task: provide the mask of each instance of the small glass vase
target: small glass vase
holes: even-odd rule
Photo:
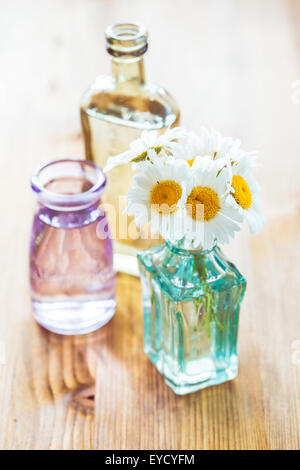
[[[217,245],[210,251],[193,251],[180,248],[178,244],[166,240],[164,245],[160,245],[139,253],[138,260],[142,283],[144,312],[144,350],[160,373],[164,376],[166,382],[176,394],[182,395],[231,380],[236,377],[238,370],[237,342],[240,305],[246,289],[246,281],[233,264],[228,261]]]
[[[31,186],[37,197],[38,202],[33,222],[30,247],[30,278],[33,315],[37,322],[50,331],[60,334],[84,334],[98,329],[110,320],[115,312],[115,273],[113,269],[113,259],[112,244],[104,211],[99,205],[106,183],[105,175],[94,163],[80,160],[58,160],[49,163],[38,169],[31,179]]]

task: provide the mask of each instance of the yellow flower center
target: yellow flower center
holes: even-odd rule
[[[232,187],[236,191],[232,194],[238,205],[239,204],[243,209],[248,209],[251,205],[252,201],[252,197],[250,189],[247,183],[244,178],[239,175],[234,175],[232,181]]]
[[[194,159],[189,159],[191,160],[187,160],[188,163],[191,168],[194,162]]]
[[[215,217],[217,214],[220,207],[219,204],[219,197],[215,191],[208,187],[203,187],[199,186],[194,188],[190,194],[187,199],[187,210],[190,215],[195,219],[201,219],[207,221]],[[201,207],[196,208],[199,204],[203,204],[203,211],[200,211]]]
[[[174,181],[170,180],[165,180],[167,181],[158,182],[153,188],[150,195],[150,203],[159,207],[157,207],[158,212],[163,213],[171,213],[175,212],[176,208],[176,204],[177,204],[182,195],[182,189],[180,185]]]

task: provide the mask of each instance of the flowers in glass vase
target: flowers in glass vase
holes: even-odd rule
[[[239,314],[246,287],[246,280],[234,265],[226,257],[218,245],[229,241],[246,221],[252,233],[258,233],[265,222],[258,199],[259,186],[254,175],[258,156],[242,149],[240,142],[229,137],[223,137],[215,130],[202,128],[198,135],[179,127],[169,130],[162,135],[152,131],[143,133],[140,138],[132,143],[128,151],[109,160],[105,171],[125,163],[133,165],[134,174],[128,195],[127,214],[133,216],[137,225],[142,226],[149,223],[153,233],[159,232],[165,240],[164,244],[154,246],[137,254],[142,285],[144,312],[144,350],[170,387],[178,394],[188,393],[233,379],[238,374],[238,356],[237,347]]]
[[[152,232],[159,232],[165,239],[180,240],[184,248],[210,250],[216,242],[223,244],[228,242],[240,228],[242,223],[246,220],[252,233],[258,233],[264,224],[264,220],[258,196],[259,186],[253,172],[258,163],[256,153],[247,152],[241,148],[240,141],[225,137],[213,129],[201,128],[199,134],[188,132],[180,127],[169,129],[161,136],[155,131],[143,132],[140,138],[131,143],[129,150],[120,155],[110,158],[104,171],[108,171],[113,167],[124,164],[132,164],[135,172],[132,181],[132,187],[128,193],[127,213],[134,216],[137,227],[150,223]]]

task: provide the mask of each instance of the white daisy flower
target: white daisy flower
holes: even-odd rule
[[[173,156],[177,159],[181,159],[186,160],[191,167],[196,157],[201,155],[200,150],[201,152],[201,146],[200,137],[193,133],[194,132],[190,132],[186,134],[186,135],[183,141],[179,141],[176,146],[172,149]]]
[[[227,200],[231,207],[238,210],[239,212],[246,220],[252,233],[255,234],[259,233],[265,222],[265,221],[257,194],[260,189],[256,179],[250,170],[254,167],[253,160],[248,155],[244,155],[240,160],[229,165],[231,169],[231,176],[230,181],[232,182],[228,186],[230,192],[227,198]]]
[[[233,168],[240,164],[241,171],[248,170],[261,166],[257,162],[257,152],[247,152],[241,149],[240,149],[235,152],[230,152],[225,155],[226,164],[225,166],[228,170],[229,179],[232,180],[233,172]],[[257,187],[257,192],[259,189]]]
[[[176,139],[183,138],[185,134],[185,130],[181,127],[177,127],[173,129],[169,128],[163,135],[159,135],[157,131],[146,131],[142,132],[141,137],[137,139],[130,144],[130,150],[127,151],[119,155],[109,158],[103,172],[108,172],[114,167],[128,163],[138,163],[146,161],[155,161],[159,157],[163,156],[166,157],[177,144],[173,141]]]
[[[184,226],[185,238],[190,242],[192,247],[196,249],[200,247],[206,250],[212,249],[216,241],[223,243],[227,243],[234,233],[240,229],[239,224],[243,219],[238,210],[227,203],[226,199],[227,193],[228,175],[225,167],[226,160],[213,161],[209,156],[198,160],[196,165],[191,168],[191,177],[186,183],[186,191],[185,220]],[[223,168],[223,172],[219,170]]]
[[[188,179],[189,165],[185,162],[169,157],[163,162],[158,160],[154,166],[147,161],[137,174],[133,176],[132,187],[127,193],[128,203],[127,211],[128,215],[134,215],[136,225],[142,226],[150,222],[152,232],[160,232],[165,237],[170,235],[178,237],[177,230],[181,230],[181,224],[177,222],[179,213],[186,200],[186,195],[183,181]]]
[[[207,129],[202,126],[200,136],[200,151],[199,155],[209,155],[213,160],[223,158],[229,153],[236,153],[239,149],[241,144],[240,140],[235,140],[230,137],[223,137],[219,132],[214,129]]]
[[[161,134],[159,137],[160,144],[164,146],[166,149],[171,151],[174,147],[174,144],[176,147],[176,142],[174,141],[182,139],[187,135],[185,128],[181,127],[176,127],[174,128],[168,128],[165,133]]]
[[[217,159],[224,158],[229,153],[237,155],[240,145],[240,140],[234,140],[229,137],[224,137],[214,129],[207,129],[203,127],[202,128],[199,136],[192,132],[187,133],[183,141],[179,141],[178,145],[174,150],[174,154],[175,158],[186,159],[191,167],[197,157],[210,156],[211,159]]]

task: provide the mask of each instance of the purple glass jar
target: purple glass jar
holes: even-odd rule
[[[101,327],[111,319],[115,311],[115,274],[113,268],[113,260],[112,243],[105,214],[99,203],[106,184],[105,174],[92,162],[74,159],[53,161],[39,168],[33,176],[31,182],[32,189],[37,195],[38,205],[33,224],[30,248],[30,278],[32,297],[33,314],[37,322],[50,331],[61,334],[81,334],[93,331]]]

